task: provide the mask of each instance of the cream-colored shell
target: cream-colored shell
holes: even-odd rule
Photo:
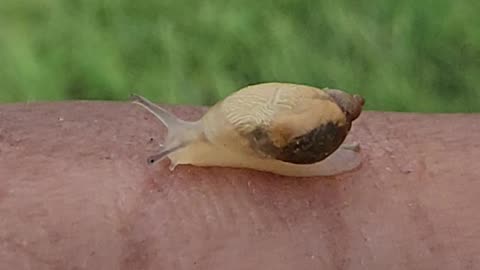
[[[324,160],[313,164],[301,165],[280,161],[261,154],[252,148],[245,136],[259,126],[267,127],[272,129],[272,134],[279,134],[279,137],[273,136],[273,142],[279,146],[283,146],[289,138],[304,134],[315,127],[327,122],[335,122],[343,125],[346,121],[345,115],[336,103],[330,98],[326,92],[316,88],[302,85],[279,83],[267,83],[247,87],[236,92],[216,104],[197,122],[191,123],[180,120],[166,120],[158,114],[169,113],[159,108],[152,109],[153,104],[138,96],[135,101],[151,111],[168,126],[169,134],[165,143],[164,147],[174,149],[166,154],[170,160],[172,171],[177,165],[186,164],[198,166],[214,166],[240,168],[246,168],[289,176],[298,176],[303,177],[325,175],[333,175],[352,170],[360,164],[359,152],[352,150],[350,146],[340,148]],[[167,118],[176,118],[170,114]]]
[[[234,93],[212,107],[202,119],[205,135],[208,141],[214,144],[229,145],[233,143],[229,148],[238,150],[244,153],[256,153],[248,145],[248,141],[238,135],[252,132],[257,126],[264,126],[276,131],[271,133],[280,135],[274,137],[276,143],[281,146],[290,138],[304,134],[315,127],[329,121],[345,122],[345,118],[339,107],[330,99],[326,93],[318,89],[301,85],[274,83],[267,83],[248,87]],[[289,138],[282,138],[281,134],[287,134]]]

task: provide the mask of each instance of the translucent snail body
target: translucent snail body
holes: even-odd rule
[[[253,169],[282,175],[303,177],[335,175],[352,170],[359,166],[361,161],[357,145],[342,145],[351,128],[352,123],[360,114],[365,101],[359,96],[349,94],[339,90],[321,89],[302,85],[282,83],[264,83],[246,87],[235,92],[210,108],[200,120],[193,122],[184,121],[140,96],[132,96],[133,102],[142,106],[155,115],[168,128],[168,134],[160,152],[148,159],[151,164],[168,157],[170,161],[172,171],[177,165],[188,164],[199,166],[215,166]]]

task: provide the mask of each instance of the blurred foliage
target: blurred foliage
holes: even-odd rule
[[[467,112],[480,111],[480,37],[480,2],[472,0],[407,0],[403,1],[381,0],[292,1],[287,0],[267,1],[249,0],[239,1],[217,0],[194,1],[150,0],[137,1],[117,0],[2,0],[0,7],[0,102],[78,99],[102,99],[125,100],[131,92],[139,93],[157,102],[210,105],[217,100],[246,85],[268,81],[292,82],[322,87],[338,88],[364,95],[367,100],[367,109],[381,110],[436,112]]]

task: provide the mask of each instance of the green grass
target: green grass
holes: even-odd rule
[[[125,100],[132,91],[158,102],[211,105],[217,100],[248,84],[269,81],[280,81],[343,89],[364,95],[367,100],[367,110],[384,110],[430,112],[480,112],[480,15],[480,2],[472,0],[408,0],[402,1],[386,0],[288,1],[284,0],[270,1],[248,0],[238,1],[216,0],[196,1],[146,0],[141,1],[105,0],[62,1],[58,0],[3,0],[0,7],[0,102],[61,100],[70,99],[100,99]]]

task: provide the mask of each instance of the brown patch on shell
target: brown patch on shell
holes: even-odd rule
[[[274,118],[268,127],[270,138],[276,147],[284,147],[294,139],[302,136],[321,126],[331,122],[337,123],[337,125],[345,125],[346,121],[346,118],[344,114],[337,104],[333,100],[322,98],[306,101],[309,106],[299,113],[283,113]]]
[[[329,122],[318,127],[303,135],[291,139],[284,145],[280,147],[274,143],[269,132],[262,128],[256,128],[250,135],[250,139],[251,147],[266,156],[283,161],[296,164],[310,164],[318,162],[324,159],[334,152],[342,144],[350,129],[350,124],[341,124],[333,122]]]

